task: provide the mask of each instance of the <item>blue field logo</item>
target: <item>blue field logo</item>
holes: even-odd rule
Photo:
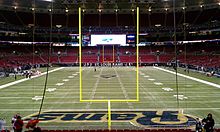
[[[181,112],[177,111],[126,111],[113,111],[111,115],[111,121],[114,122],[129,122],[133,125],[144,128],[152,128],[156,127],[157,128],[164,128],[171,127],[169,128],[182,127],[186,128],[192,127],[195,125],[196,121],[195,117],[183,114]],[[87,123],[96,122],[107,122],[108,116],[107,118],[107,113],[102,111],[86,111],[82,112],[66,111],[46,111],[48,112],[44,112],[39,116],[40,122],[46,122],[44,123],[54,122],[63,122],[61,123],[70,122],[76,122],[74,123],[81,122]],[[37,114],[33,114],[29,116],[24,118],[25,121],[27,121],[34,117],[37,117]]]

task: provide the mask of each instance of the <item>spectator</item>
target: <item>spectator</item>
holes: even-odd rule
[[[196,118],[196,132],[202,132],[203,128],[202,123],[199,119],[200,118]]]
[[[213,117],[212,119],[212,115],[210,112],[207,117],[202,120],[203,125],[204,123],[204,128],[206,132],[213,132],[214,130],[214,125],[215,123]]]
[[[21,116],[17,116],[17,118],[13,125],[14,132],[22,132],[23,126],[24,124],[21,118]]]
[[[4,119],[0,119],[0,131],[4,131],[5,130],[4,125],[5,127],[6,121]]]
[[[41,132],[41,128],[39,127],[37,127],[37,125],[39,122],[39,120],[37,119],[33,119],[31,120],[27,123],[26,128],[29,129],[30,128],[34,130],[31,132]]]
[[[14,124],[17,119],[17,117],[20,115],[18,113],[13,116],[11,121],[12,125]]]

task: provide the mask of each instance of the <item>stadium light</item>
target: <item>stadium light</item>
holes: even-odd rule
[[[218,4],[220,7],[220,2]]]
[[[41,0],[44,1],[49,2],[53,2],[53,0]]]
[[[57,28],[61,28],[63,26],[61,25],[56,25]]]
[[[68,13],[70,11],[66,8],[65,12]]]
[[[187,7],[182,7],[183,10],[187,9],[185,8]]]
[[[161,27],[161,24],[155,24],[155,27]]]
[[[150,12],[153,10],[150,8],[147,10]]]
[[[15,11],[17,8],[17,6],[14,6]]]

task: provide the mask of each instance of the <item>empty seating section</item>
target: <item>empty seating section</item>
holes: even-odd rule
[[[48,60],[49,46],[37,46],[34,48],[31,46],[9,46],[0,48],[1,55],[0,56],[0,67],[10,66],[11,67],[15,67],[26,64],[47,64]],[[104,47],[104,52],[102,45],[97,47],[82,47],[82,63],[95,63],[99,62],[101,63],[106,62],[110,62],[115,61],[113,62],[130,63],[136,63],[137,59],[136,54],[136,47],[120,47],[114,46],[116,47],[108,46]],[[179,46],[178,51],[177,60],[182,63],[185,63],[198,66],[211,67],[220,67],[220,48],[211,47],[207,47],[203,51],[204,47],[194,47],[189,46],[185,55],[184,46]],[[145,46],[143,47],[139,47],[139,62],[144,63],[165,63],[173,61],[175,58],[174,46]],[[79,47],[52,47],[50,57],[50,63],[79,63]],[[114,58],[112,57],[114,52]]]
[[[136,57],[135,55],[124,55],[120,56],[120,62],[125,63],[133,63],[137,62]]]
[[[140,54],[139,57],[139,61],[142,63],[153,63],[157,62],[157,57],[154,55],[144,55]]]

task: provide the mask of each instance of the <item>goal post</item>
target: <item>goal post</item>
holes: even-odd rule
[[[136,18],[137,22],[136,23],[136,99],[103,99],[96,99],[84,100],[82,94],[82,82],[83,84],[82,75],[82,35],[81,14],[81,7],[79,7],[79,26],[79,74],[80,80],[79,78],[80,94],[80,102],[104,102],[108,104],[108,111],[107,109],[108,115],[107,113],[108,121],[108,129],[111,130],[111,102],[138,102],[139,100],[139,45],[138,47],[139,41],[139,7],[136,8],[137,17]],[[113,62],[114,60],[114,45],[113,47]],[[103,53],[104,51],[104,46],[103,48]]]
[[[139,45],[138,47],[139,41],[139,7],[136,8],[136,26],[136,91],[136,99],[104,99],[83,99],[83,95],[82,88],[83,90],[82,83],[83,83],[82,76],[82,33],[81,16],[81,8],[80,6],[78,10],[79,18],[79,77],[80,97],[80,102],[112,102],[138,102],[139,100]],[[114,56],[114,53],[113,54]]]
[[[108,62],[113,63],[115,62],[115,46],[113,45],[102,45],[102,62],[105,63],[105,62],[110,63]],[[106,53],[106,48],[105,47],[109,48],[107,47],[110,47],[111,52],[112,51],[110,55],[108,54],[110,53]]]

